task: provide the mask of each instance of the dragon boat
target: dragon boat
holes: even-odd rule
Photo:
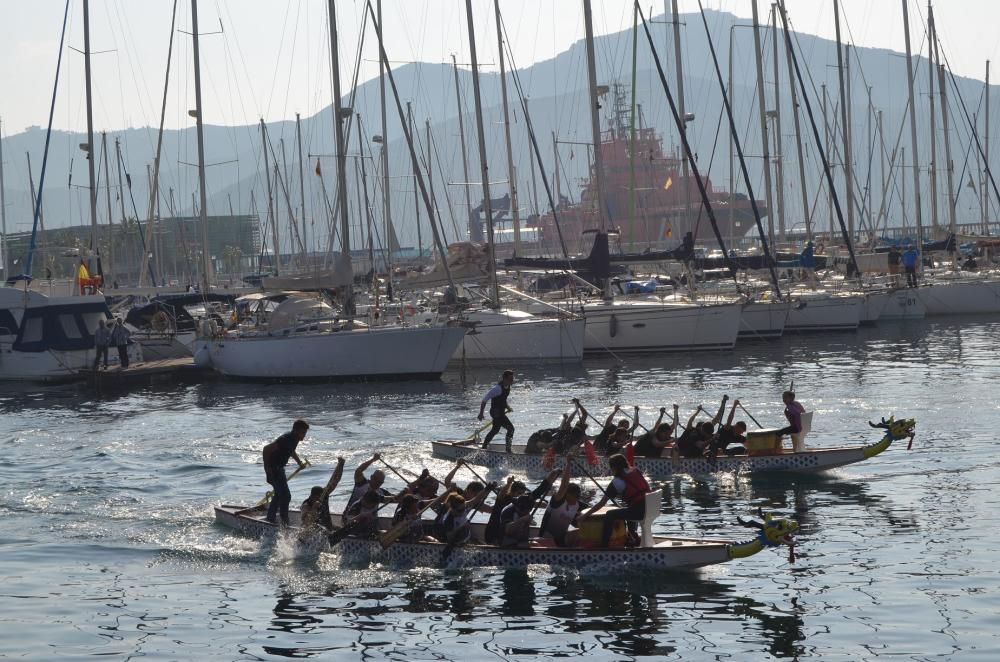
[[[397,567],[492,567],[513,568],[540,565],[585,569],[592,572],[619,571],[624,567],[638,569],[692,569],[751,556],[765,549],[788,545],[790,560],[794,560],[793,550],[798,524],[793,520],[779,518],[760,512],[760,520],[739,520],[740,525],[756,529],[756,535],[746,540],[704,539],[655,535],[651,531],[652,522],[659,513],[663,493],[658,490],[647,495],[647,518],[640,524],[642,531],[640,544],[634,547],[618,546],[604,548],[590,545],[584,540],[579,547],[557,547],[550,540],[537,538],[538,530],[533,526],[531,541],[527,547],[508,548],[482,543],[486,523],[472,522],[470,542],[455,548],[440,542],[416,541],[398,541],[387,546],[378,538],[341,537],[334,545],[344,561],[364,563],[377,562]],[[277,536],[280,527],[265,520],[265,508],[221,505],[215,507],[216,522],[248,536],[262,538]],[[290,534],[300,532],[300,512],[290,510]],[[392,520],[387,517],[379,517],[380,529],[390,529]],[[334,527],[342,524],[341,516],[333,514]],[[598,534],[600,519],[590,533]],[[331,544],[336,536],[331,533]]]
[[[891,417],[878,423],[869,422],[870,427],[883,430],[883,438],[871,444],[822,448],[805,446],[804,435],[795,440],[792,449],[778,447],[776,430],[764,430],[748,433],[748,454],[731,456],[721,455],[715,458],[685,458],[669,456],[654,458],[636,456],[633,463],[648,478],[663,479],[675,474],[747,473],[783,472],[800,473],[819,473],[863,461],[883,453],[896,441],[906,438],[913,442],[915,419],[897,419]],[[453,441],[442,440],[432,442],[433,456],[440,459],[459,460],[499,471],[520,473],[531,476],[545,475],[552,469],[554,458],[550,455],[524,453],[524,446],[514,445],[508,453],[501,442],[483,449],[477,439]],[[589,470],[594,475],[611,475],[607,457],[598,457]]]

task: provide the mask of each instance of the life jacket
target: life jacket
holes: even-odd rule
[[[648,483],[642,473],[637,469],[632,468],[621,477],[625,485],[622,496],[626,503],[630,506],[638,505],[644,501],[645,495],[651,491]]]
[[[504,386],[502,382],[498,383],[501,388],[501,393],[491,399],[490,406],[490,416],[496,418],[506,414],[507,406],[507,401],[510,391],[510,387]]]

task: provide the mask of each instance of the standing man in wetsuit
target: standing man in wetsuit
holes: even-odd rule
[[[308,423],[300,419],[295,421],[291,431],[282,435],[263,448],[263,457],[267,482],[272,485],[274,493],[270,502],[266,518],[268,522],[274,523],[280,511],[282,525],[287,526],[289,522],[289,506],[291,499],[291,495],[284,469],[289,459],[294,459],[300,468],[304,468],[305,464],[296,453],[297,444],[303,440],[309,428]]]
[[[484,439],[483,448],[488,448],[491,441],[501,428],[506,429],[506,451],[510,453],[514,431],[514,427],[508,418],[507,413],[511,410],[507,402],[511,387],[514,382],[514,370],[506,370],[502,373],[501,380],[490,389],[482,399],[478,419],[482,422],[487,402],[489,405],[489,412],[492,422],[492,427]]]

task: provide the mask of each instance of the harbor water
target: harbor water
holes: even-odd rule
[[[714,413],[723,394],[739,398],[763,426],[782,425],[781,392],[793,382],[799,399],[814,415],[809,445],[869,444],[882,436],[866,424],[892,415],[917,419],[917,435],[911,451],[903,441],[879,457],[819,477],[742,475],[681,476],[656,484],[665,491],[658,532],[747,540],[753,533],[736,522],[762,509],[797,519],[801,525],[793,563],[785,547],[694,572],[595,573],[534,566],[525,570],[400,568],[347,562],[334,553],[304,552],[286,541],[249,540],[213,523],[213,504],[258,502],[266,490],[259,449],[302,417],[313,426],[299,450],[314,466],[292,480],[293,504],[302,501],[310,485],[325,483],[337,456],[346,457],[348,470],[333,500],[343,504],[353,468],[379,450],[394,467],[443,475],[449,466],[430,457],[430,438],[464,437],[476,428],[479,399],[505,366],[448,371],[441,381],[388,384],[249,384],[227,381],[94,395],[81,386],[51,387],[4,385],[0,392],[0,658],[43,660],[89,658],[255,660],[283,658],[429,660],[633,659],[1000,660],[1000,455],[997,451],[1000,317],[885,324],[853,334],[789,337],[718,353],[587,358],[582,365],[521,368],[510,399],[518,438],[556,423],[577,396],[600,418],[616,403],[639,406],[648,425],[660,406],[680,405],[684,418],[700,403]]]

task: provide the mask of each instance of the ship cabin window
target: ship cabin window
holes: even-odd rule
[[[33,317],[26,319],[21,333],[20,342],[25,343],[40,343],[43,338],[43,317]]]
[[[58,316],[59,324],[66,339],[79,339],[83,337],[78,326],[76,316],[71,313],[69,314],[61,314]]]

